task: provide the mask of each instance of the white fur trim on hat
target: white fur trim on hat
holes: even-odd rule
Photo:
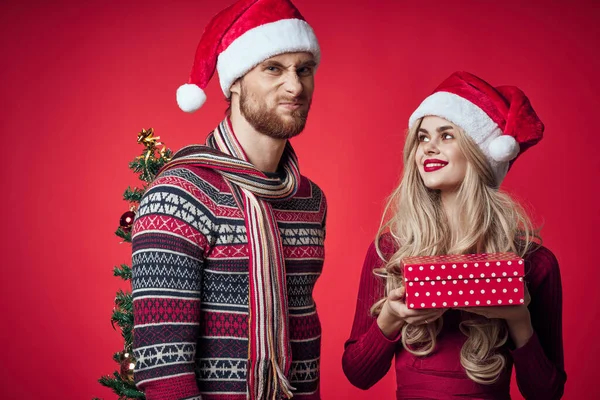
[[[259,26],[248,31],[233,41],[218,57],[217,66],[221,87],[225,96],[229,99],[231,85],[239,78],[266,59],[288,52],[311,52],[318,64],[320,59],[320,48],[313,30],[307,22],[299,19],[284,19]]]
[[[206,95],[204,91],[199,87],[195,84],[184,84],[177,89],[176,95],[178,106],[185,112],[191,113],[197,110],[205,103],[206,99]]]
[[[501,139],[497,142],[498,137],[512,137],[505,135],[499,127],[481,108],[462,97],[449,92],[440,91],[431,95],[424,100],[409,118],[409,127],[412,127],[417,120],[426,116],[437,116],[445,119],[460,127],[471,137],[481,150],[487,159],[495,173],[498,183],[503,180],[508,169],[508,161],[512,160],[518,153],[518,143],[513,143],[517,146],[515,154],[515,148],[509,144],[510,139]],[[513,158],[507,159],[508,155]]]
[[[480,108],[471,102],[462,97],[452,93],[446,92],[436,92],[424,100],[411,116],[409,120],[409,126],[413,126],[417,119],[430,115],[439,116],[451,122],[465,130],[474,141],[479,145],[486,144],[495,138],[503,134],[497,124]]]

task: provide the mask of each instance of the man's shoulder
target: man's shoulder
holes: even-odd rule
[[[303,175],[301,175],[299,184],[298,195],[305,197],[309,196],[314,198],[315,197],[321,198],[325,199],[325,194],[319,185],[309,178]]]
[[[210,188],[220,192],[227,188],[226,182],[221,174],[217,171],[210,168],[199,166],[192,163],[188,164],[181,164],[168,168],[156,176],[150,187],[155,190],[159,190],[166,186],[184,188],[195,187],[201,190],[205,188]]]
[[[148,187],[140,204],[141,208],[149,205],[151,210],[165,204],[180,207],[192,207],[196,213],[206,213],[222,205],[235,206],[234,202],[222,194],[231,192],[222,175],[212,169],[191,164],[180,164],[167,169],[159,173]]]

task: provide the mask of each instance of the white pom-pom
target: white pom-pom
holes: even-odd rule
[[[518,154],[520,149],[518,144],[515,138],[509,135],[501,135],[493,140],[489,145],[488,150],[490,155],[495,161],[502,162],[506,162],[514,159]]]
[[[197,110],[205,103],[206,99],[206,95],[202,89],[194,84],[184,84],[178,88],[176,94],[178,107],[185,112],[191,113]]]

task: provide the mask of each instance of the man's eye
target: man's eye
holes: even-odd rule
[[[313,70],[312,68],[308,67],[304,67],[302,68],[301,68],[297,71],[299,76],[309,76],[312,74]]]

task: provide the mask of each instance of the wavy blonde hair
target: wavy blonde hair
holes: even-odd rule
[[[403,156],[404,171],[400,184],[390,196],[387,202],[375,243],[380,257],[385,262],[383,267],[373,271],[376,275],[385,277],[385,294],[404,285],[402,272],[399,267],[401,259],[410,256],[430,256],[435,255],[503,252],[511,251],[524,256],[534,241],[539,238],[524,210],[509,195],[498,190],[493,171],[478,146],[458,127],[454,125],[457,142],[468,163],[465,177],[457,193],[457,209],[462,210],[459,215],[453,216],[457,229],[452,232],[442,206],[439,191],[429,189],[423,184],[415,160],[418,144],[418,130],[422,120],[418,120],[407,133]],[[505,357],[496,350],[505,344],[508,338],[508,330],[504,320],[484,318],[470,313],[470,319],[460,322],[460,329],[468,338],[461,349],[460,361],[470,379],[481,384],[491,384],[496,382],[506,363]],[[402,329],[402,343],[405,349],[416,356],[426,356],[434,350],[437,336],[442,329],[443,319],[439,318],[435,322],[417,326],[406,323]],[[393,237],[397,250],[387,261],[379,246],[380,238],[387,231]],[[378,315],[387,297],[383,297],[372,306],[371,315]]]

